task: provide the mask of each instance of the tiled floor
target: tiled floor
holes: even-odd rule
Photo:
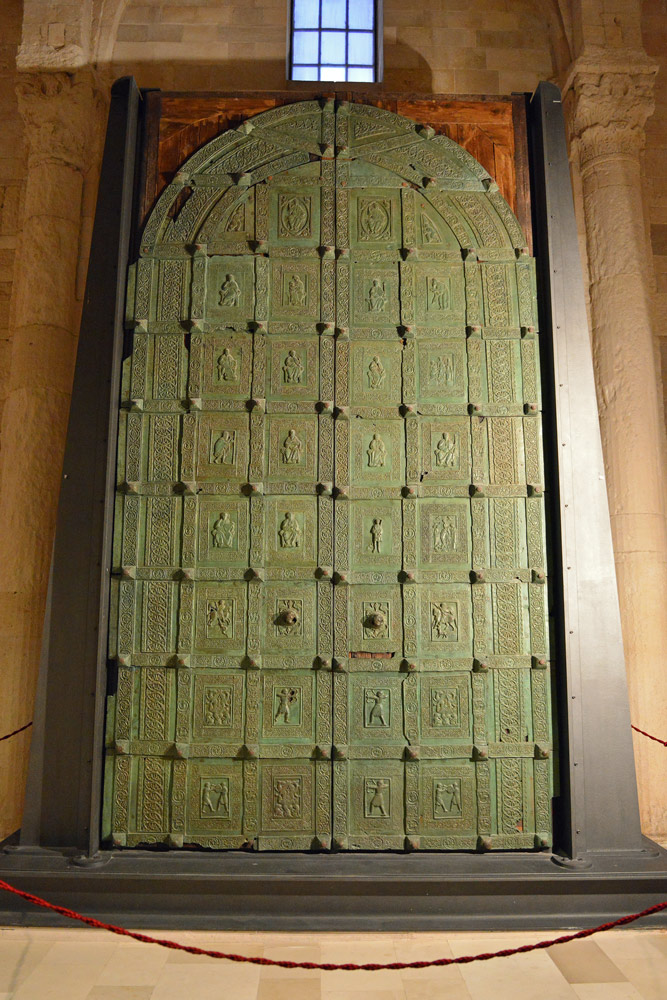
[[[591,939],[519,956],[442,969],[366,972],[326,972],[285,970],[234,964],[119,939],[106,932],[82,929],[0,929],[0,1000],[259,1000],[501,1000],[667,1000],[667,931],[630,930],[605,932]],[[406,961],[490,951],[555,936],[550,932],[365,934],[359,933],[223,933],[156,932],[184,943],[247,954],[315,961]]]

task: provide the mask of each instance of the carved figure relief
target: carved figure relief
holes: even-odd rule
[[[276,634],[279,636],[301,636],[303,633],[303,600],[281,599],[277,601],[276,610]]]
[[[439,243],[441,240],[440,234],[431,219],[423,213],[421,217],[422,235],[422,239],[423,243],[428,244]]]
[[[456,603],[438,602],[431,602],[430,608],[431,612],[431,639],[434,641],[458,641],[458,631],[457,608]]]
[[[280,547],[284,549],[290,549],[299,548],[301,544],[301,530],[298,522],[295,516],[292,512],[287,512],[279,527],[278,532]]]
[[[214,816],[229,817],[229,782],[227,778],[223,778],[218,781],[204,780],[201,786],[201,806],[200,813],[201,817]]]
[[[441,781],[435,780],[433,786],[433,815],[435,819],[440,818],[454,816],[460,816],[462,813],[460,780]]]
[[[299,702],[299,693],[298,689],[291,689],[285,687],[281,688],[274,688],[274,724],[289,725],[299,725],[299,718],[292,718],[293,709],[297,709]]]
[[[219,305],[228,308],[235,308],[239,306],[241,295],[241,289],[233,274],[227,273],[219,291]]]
[[[238,381],[238,361],[233,355],[229,348],[225,347],[222,352],[218,357],[217,362],[217,370],[218,380],[227,382]]]
[[[236,431],[232,431],[225,429],[214,441],[212,438],[210,461],[215,464],[230,465],[234,465],[235,457]]]
[[[446,283],[438,279],[431,277],[428,284],[428,310],[444,311],[450,309],[450,281]]]
[[[459,435],[445,431],[437,441],[434,450],[435,464],[436,468],[458,468],[460,458],[459,441]]]
[[[389,201],[382,199],[361,199],[359,205],[359,224],[358,228],[360,241],[383,241],[389,239],[391,234],[391,226],[390,205]]]
[[[289,350],[283,362],[282,369],[284,383],[290,385],[301,384],[304,371],[304,365],[294,350]]]
[[[225,230],[227,232],[243,232],[245,225],[245,206],[242,204],[236,207],[230,215]]]
[[[286,302],[284,299],[282,304],[291,307],[305,307],[307,295],[307,291],[305,283],[302,277],[298,274],[292,273],[287,280],[286,297]]]
[[[373,313],[377,313],[384,312],[388,300],[385,283],[377,278],[373,278],[368,288],[367,299],[368,310]]]
[[[363,602],[363,627],[365,639],[389,638],[389,606],[388,602]]]
[[[283,195],[280,196],[279,219],[279,237],[306,238],[311,236],[311,215],[310,198],[302,196]]]
[[[448,355],[432,357],[430,360],[429,371],[429,378],[431,383],[437,386],[446,387],[452,385],[454,381],[454,367],[452,355]]]
[[[206,726],[217,726],[228,727],[232,725],[232,689],[225,687],[206,687],[204,695],[204,722]]]
[[[234,615],[233,602],[223,599],[214,599],[208,601],[206,615],[206,633],[208,638],[214,638],[220,636],[227,638],[233,637],[234,625]]]
[[[283,464],[292,465],[300,464],[302,459],[303,444],[297,435],[295,429],[290,428],[281,448],[281,457]]]
[[[387,454],[385,445],[381,437],[378,433],[374,433],[370,441],[367,449],[368,467],[373,468],[385,467],[386,458]]]
[[[273,783],[273,816],[277,818],[287,817],[292,818],[301,818],[302,804],[301,777],[287,778],[279,778],[275,777]]]
[[[378,355],[374,355],[367,370],[368,385],[371,390],[376,390],[381,388],[386,378],[386,371]]]
[[[368,818],[380,816],[381,817],[389,817],[389,811],[388,792],[390,788],[390,781],[387,779],[379,779],[367,778],[365,781],[365,816]]]
[[[371,540],[371,552],[373,553],[380,554],[383,535],[383,527],[381,518],[374,518],[370,528]]]
[[[367,690],[365,692],[365,714],[364,725],[368,728],[378,727],[379,728],[389,728],[389,692],[387,689],[375,690]]]
[[[441,688],[431,688],[431,725],[439,727],[450,727],[458,725],[460,720],[460,709],[457,689],[444,690]]]
[[[437,552],[446,552],[454,550],[456,545],[456,538],[457,520],[454,515],[445,515],[436,519],[433,525],[433,549]]]
[[[213,547],[218,548],[233,548],[236,534],[236,524],[230,517],[229,512],[223,511],[215,521],[211,529],[211,534]]]

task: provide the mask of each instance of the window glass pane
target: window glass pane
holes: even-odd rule
[[[292,73],[292,80],[303,80],[318,81],[318,66],[294,66]]]
[[[294,31],[293,56],[293,63],[310,63],[318,61],[318,52],[319,32],[315,31]]]
[[[373,30],[374,26],[373,20],[374,14],[374,0],[350,0],[349,7],[349,28]]]
[[[345,66],[322,66],[320,73],[320,81],[345,81]]]
[[[321,48],[321,62],[329,64],[345,64],[345,32],[340,32],[322,31],[321,36],[322,41]]]
[[[350,33],[348,37],[348,63],[352,64],[373,65],[374,61],[373,40],[373,32],[363,33]]]
[[[346,0],[322,0],[322,28],[346,28]],[[351,0],[350,6],[354,5],[355,0]]]
[[[374,82],[374,71],[372,67],[350,67],[348,70],[348,81],[355,82]]]
[[[302,28],[319,28],[319,0],[294,0],[293,27],[297,29]]]

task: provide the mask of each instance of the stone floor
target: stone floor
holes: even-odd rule
[[[0,928],[0,1000],[244,1000],[487,1000],[667,1000],[667,930],[632,930],[604,932],[591,939],[515,957],[438,970],[361,972],[318,972],[264,968],[187,955],[151,945],[121,940],[106,932],[83,929],[48,929]],[[489,951],[553,937],[551,932],[473,933],[222,933],[156,932],[159,936],[206,947],[268,957],[341,962],[413,960]]]

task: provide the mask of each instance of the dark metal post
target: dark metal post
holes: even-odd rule
[[[26,798],[40,803],[39,816],[31,814],[21,840],[21,846],[75,847],[92,854],[99,846],[99,811],[100,807],[111,528],[115,472],[117,411],[122,354],[125,287],[132,223],[140,93],[131,77],[113,85],[96,211],[66,445],[43,654],[44,740],[36,740]]]
[[[560,697],[562,798],[570,800],[560,831],[563,853],[582,860],[592,853],[642,850],[626,677],[612,543],[591,352],[560,91],[554,84],[540,83],[529,107],[536,255],[547,386],[551,389],[552,425],[545,430],[551,437],[551,484],[559,483],[558,494],[551,492],[549,509],[554,547],[555,591],[562,606],[555,609],[560,632],[555,636],[556,668]]]

